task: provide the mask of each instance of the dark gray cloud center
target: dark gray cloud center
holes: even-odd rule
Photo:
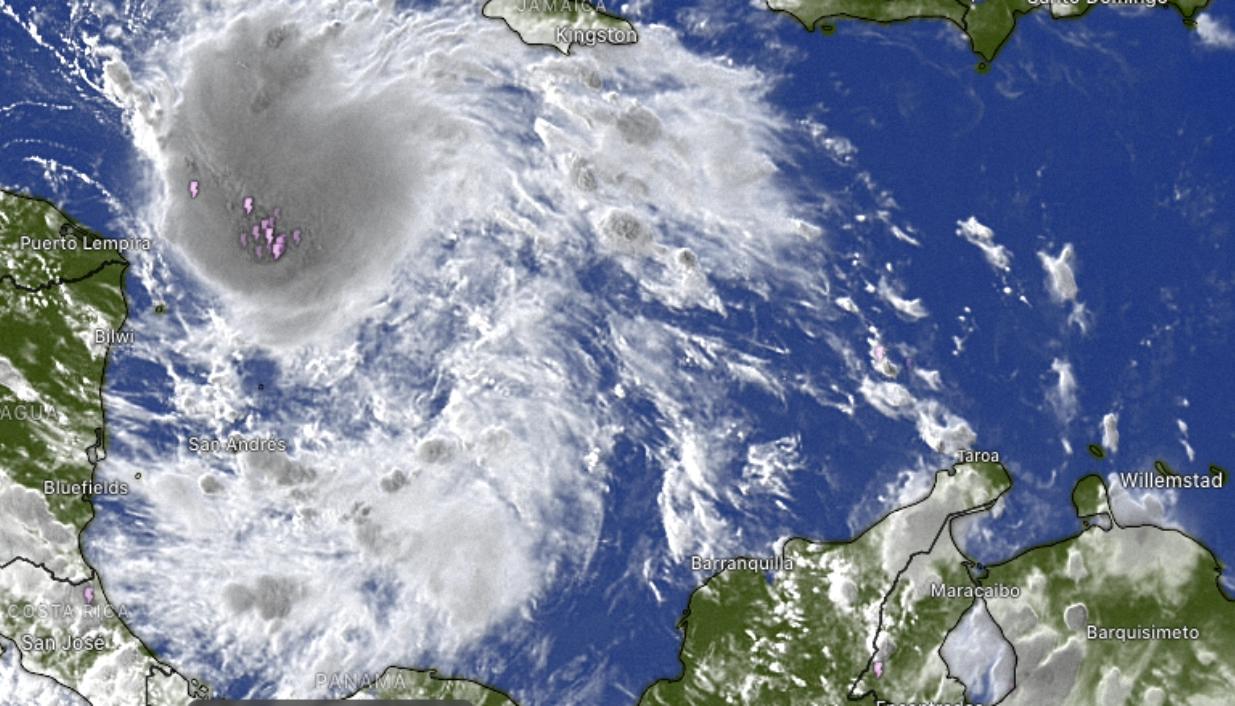
[[[272,342],[295,341],[316,331],[382,283],[416,230],[417,198],[427,149],[415,138],[443,120],[439,111],[418,105],[407,81],[383,80],[341,60],[352,42],[343,24],[309,32],[293,23],[244,18],[232,22],[224,33],[192,48],[180,98],[161,137],[171,198],[163,232],[181,247],[198,271],[240,300],[257,317],[261,334]],[[190,199],[189,182],[200,183],[200,195]]]

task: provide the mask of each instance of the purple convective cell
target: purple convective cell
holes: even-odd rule
[[[242,233],[241,244],[245,247],[253,246],[253,255],[256,260],[262,260],[269,256],[271,261],[277,261],[287,254],[290,244],[299,245],[304,236],[302,228],[288,230],[279,228],[279,221],[282,215],[282,207],[277,207],[264,215],[254,211],[254,197],[245,197],[244,204],[246,214],[252,213],[258,217],[248,224],[248,229]]]
[[[197,180],[191,180],[189,183],[188,188],[190,195],[192,199],[196,199],[200,192],[200,182]]]

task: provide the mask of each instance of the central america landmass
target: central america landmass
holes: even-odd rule
[[[128,263],[112,242],[85,228],[46,200],[0,190],[0,470],[0,504],[10,509],[0,527],[0,639],[0,650],[17,650],[24,671],[48,677],[95,706],[183,706],[212,694],[206,683],[187,677],[157,657],[125,624],[125,608],[110,603],[100,578],[81,551],[81,535],[94,515],[93,496],[100,492],[127,495],[128,483],[96,483],[95,465],[106,456],[106,437],[101,394],[111,344],[129,316],[123,280]],[[505,706],[514,702],[499,692],[467,680],[444,677],[436,672],[392,668],[351,697],[463,699],[477,706]]]

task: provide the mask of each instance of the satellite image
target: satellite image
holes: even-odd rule
[[[1235,524],[1229,474],[1235,451],[1235,11],[1221,0],[80,0],[41,4],[0,0],[0,706],[324,706],[355,702],[413,706],[1233,706],[1235,691]]]

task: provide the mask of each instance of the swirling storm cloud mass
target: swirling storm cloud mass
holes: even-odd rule
[[[766,98],[774,79],[721,58],[692,53],[666,27],[641,26],[637,62],[626,47],[599,47],[567,57],[530,47],[468,2],[410,9],[349,3],[270,3],[203,4],[142,59],[116,54],[107,68],[109,95],[122,104],[148,169],[149,197],[142,210],[159,247],[133,267],[144,291],[167,306],[167,315],[133,314],[139,343],[116,352],[117,370],[141,371],[108,390],[111,451],[102,479],[143,477],[123,505],[105,502],[89,532],[89,552],[107,579],[112,600],[133,610],[133,625],[170,661],[233,694],[320,696],[315,672],[376,672],[390,664],[472,667],[473,677],[501,670],[500,652],[550,650],[535,618],[542,602],[579,585],[607,537],[612,491],[631,470],[613,462],[616,445],[634,444],[656,481],[655,511],[630,549],[629,578],[638,591],[682,590],[683,557],[767,550],[788,528],[776,518],[799,460],[800,429],[756,443],[741,395],[752,389],[774,400],[801,393],[846,416],[865,400],[882,416],[912,422],[931,453],[972,444],[970,426],[936,398],[938,372],[903,376],[890,359],[913,351],[882,333],[913,302],[890,266],[870,266],[855,246],[830,256],[831,225],[852,208],[853,193],[806,193],[783,175],[785,164],[808,148],[829,161],[867,201],[882,198],[869,175],[846,172],[852,147],[779,113]],[[798,334],[799,342],[765,345],[745,333],[754,305]],[[287,441],[287,448],[234,454],[201,449],[204,442],[232,437]],[[605,676],[599,661],[574,673],[582,689]],[[831,359],[834,374],[801,360]]]

